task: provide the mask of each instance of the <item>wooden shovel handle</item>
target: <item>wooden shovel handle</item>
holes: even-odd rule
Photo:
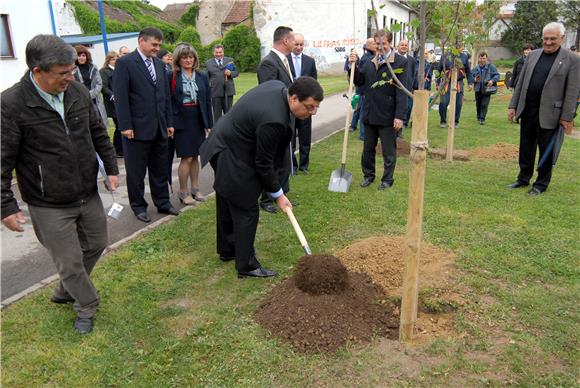
[[[291,208],[286,206],[285,211],[288,216],[296,234],[302,246],[307,253],[308,254],[312,254],[308,252],[311,250],[310,249],[308,245],[307,241],[295,217]]]
[[[348,134],[350,125],[352,110],[351,111],[350,101],[352,98],[353,89],[354,85],[354,76],[355,72],[356,62],[352,62],[351,65],[350,75],[349,86],[347,97],[349,98],[349,103],[347,106],[346,118],[345,119],[344,133],[341,162],[344,166],[346,163],[346,158],[348,139]]]

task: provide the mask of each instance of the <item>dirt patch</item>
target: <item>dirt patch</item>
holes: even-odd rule
[[[519,153],[519,148],[517,145],[505,143],[497,143],[488,147],[474,149],[470,151],[471,159],[479,159],[502,160],[517,160]]]
[[[272,333],[302,352],[332,352],[348,341],[357,342],[361,341],[368,342],[376,335],[394,338],[398,336],[398,319],[395,314],[396,306],[388,300],[385,292],[373,282],[367,274],[348,273],[336,258],[333,260],[321,259],[315,255],[301,258],[295,275],[274,288],[269,296],[261,305],[255,315],[257,321]],[[305,292],[298,288],[297,282],[304,280],[297,274],[308,274],[315,274],[317,280],[327,285],[324,289],[327,293],[320,293],[318,288],[314,293]],[[329,273],[328,278],[323,279],[324,269],[329,267],[331,261],[335,273]],[[343,282],[344,278],[342,274],[346,275],[347,283]],[[343,268],[338,271],[336,264]]]
[[[499,160],[518,160],[519,149],[516,145],[505,143],[497,143],[487,147],[473,149],[468,151],[466,150],[453,150],[453,160],[460,161],[466,161],[478,159]],[[429,157],[436,159],[446,159],[446,148],[434,148],[429,150]]]
[[[322,254],[323,255],[312,255],[300,261],[296,268],[294,277],[296,286],[301,290],[310,294],[316,295],[323,294],[332,294],[344,291],[348,285],[348,274],[346,268],[335,256]]]
[[[433,148],[428,150],[429,157],[436,159],[446,159],[446,148]],[[469,152],[464,150],[453,150],[453,161],[469,161],[470,157]]]
[[[372,237],[356,242],[336,253],[337,258],[351,271],[368,274],[374,282],[383,288],[390,295],[401,295],[402,282],[405,263],[403,257],[405,238],[401,236],[394,237]],[[444,251],[424,241],[421,246],[420,273],[420,287],[435,289],[445,287],[448,283],[453,270],[452,266],[454,255],[450,252]]]

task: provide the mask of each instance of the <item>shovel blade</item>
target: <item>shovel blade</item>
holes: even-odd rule
[[[352,173],[345,170],[341,168],[333,171],[331,175],[329,183],[328,190],[332,192],[348,192],[350,186],[352,181]]]

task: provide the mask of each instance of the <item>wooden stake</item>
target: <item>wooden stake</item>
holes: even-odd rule
[[[446,154],[446,161],[453,161],[454,142],[455,122],[456,103],[457,95],[457,68],[453,65],[452,74],[450,88],[451,89],[450,94],[449,108],[447,116],[448,126],[448,134]]]
[[[403,286],[399,337],[400,341],[409,342],[413,339],[414,327],[417,319],[418,297],[419,262],[421,250],[425,170],[427,150],[428,103],[429,91],[418,89],[415,93],[413,110],[410,161],[410,173],[408,203],[408,213],[407,230],[404,251],[405,270],[403,280]]]

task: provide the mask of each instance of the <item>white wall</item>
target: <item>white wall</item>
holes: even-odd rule
[[[52,27],[48,0],[0,0],[0,13],[9,15],[9,21],[15,55],[15,59],[0,59],[0,90],[4,90],[20,80],[27,68],[25,60],[25,48],[27,43],[35,36],[39,34],[52,34]]]
[[[56,20],[57,30],[57,34],[60,36],[77,35],[82,34],[82,30],[79,24],[76,20],[74,12],[72,6],[67,3],[66,0],[52,0],[53,4],[54,15]]]
[[[274,30],[280,25],[289,26],[296,32],[303,34],[305,38],[305,53],[315,57],[318,73],[342,74],[346,55],[354,45],[362,55],[362,46],[366,40],[366,22],[367,14],[366,7],[361,5],[361,0],[315,0],[311,1],[297,0],[293,1],[275,0],[256,0],[254,8],[254,21],[258,37],[262,43],[261,51],[262,57],[268,53],[271,48]]]
[[[397,23],[401,24],[404,23],[404,31],[394,33],[393,40],[393,47],[402,39],[407,39],[405,32],[410,31],[409,21],[409,11],[403,6],[399,5],[397,1],[381,0],[375,1],[375,5],[377,12],[377,20],[380,28],[386,28],[390,29],[390,25]],[[410,50],[413,48],[413,42],[409,42]],[[373,32],[375,29],[373,21]],[[371,8],[369,1],[368,8]],[[380,8],[381,4],[385,7]]]
[[[98,43],[89,48],[89,50],[91,53],[93,64],[99,69],[102,67],[106,56],[103,43]],[[108,41],[108,50],[118,52],[121,46],[125,46],[129,48],[132,52],[137,46],[137,37],[130,37],[132,38],[123,39],[112,41]]]

